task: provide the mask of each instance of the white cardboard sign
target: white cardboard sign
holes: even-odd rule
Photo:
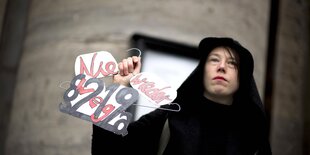
[[[177,96],[177,91],[174,89],[169,84],[153,74],[144,72],[136,75],[129,80],[133,88],[123,86],[118,84],[114,84],[107,86],[99,78],[113,75],[118,73],[119,69],[116,60],[109,52],[103,51],[79,55],[75,61],[75,77],[71,80],[69,88],[64,92],[63,99],[59,106],[60,111],[91,122],[100,127],[120,135],[127,135],[127,127],[131,120],[132,114],[125,111],[131,105],[138,100],[139,94],[145,97],[151,102],[159,106],[162,105],[171,103]]]
[[[99,51],[97,52],[80,55],[76,58],[75,63],[75,75],[84,74],[86,75],[86,79],[93,78],[99,78],[113,75],[118,73],[118,67],[117,63],[115,59],[109,52],[103,51]]]
[[[152,74],[147,72],[143,72],[136,75],[130,79],[130,83],[132,87],[138,91],[141,95],[145,97],[151,102],[159,106],[171,103],[176,97],[177,96],[177,92],[171,85],[164,81],[154,74]]]
[[[92,122],[96,125],[117,134],[126,135],[127,133],[127,127],[131,120],[132,115],[124,111],[132,104],[137,101],[139,94],[135,89],[116,84],[114,84],[107,86],[100,80],[96,78],[85,79],[85,74],[79,74],[72,79],[70,86],[65,92],[63,98],[64,101],[59,105],[60,111],[85,120]]]

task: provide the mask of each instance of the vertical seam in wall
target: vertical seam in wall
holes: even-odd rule
[[[2,23],[2,30],[0,42],[0,73],[1,81],[0,79],[1,90],[7,91],[1,93],[0,97],[2,100],[0,107],[1,114],[0,121],[0,138],[0,154],[5,154],[6,141],[9,133],[8,128],[9,128],[11,111],[13,102],[15,83],[16,85],[16,80],[20,59],[22,53],[25,33],[26,28],[27,24],[28,16],[29,0],[7,0],[5,8],[4,15]]]
[[[272,105],[273,91],[275,68],[276,44],[276,40],[278,24],[279,6],[279,0],[271,0],[270,3],[270,8],[269,25],[268,40],[267,59],[266,71],[265,78],[264,103],[269,123],[269,128],[271,125],[271,119]]]

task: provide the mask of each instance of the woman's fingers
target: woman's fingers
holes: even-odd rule
[[[119,73],[119,74],[113,76],[113,82],[116,83],[121,84],[127,86],[129,85],[129,82],[130,78],[139,73],[140,73],[141,68],[141,64],[140,57],[132,56],[134,57],[128,57],[127,59],[123,59],[122,61],[118,63]]]
[[[124,71],[123,67],[123,63],[121,61],[119,64],[118,62],[119,73],[122,77],[124,74],[123,69]]]
[[[134,71],[133,59],[131,57],[127,58],[127,60],[128,72],[131,73]]]
[[[140,62],[141,58],[142,57],[133,56],[132,59],[133,59],[134,67],[133,73],[136,74],[140,73],[141,67],[141,60]]]
[[[126,76],[127,76],[129,72],[128,71],[128,66],[127,59],[123,59],[122,64],[123,62],[123,75]]]
[[[134,57],[130,57],[126,59],[124,59],[118,64],[119,70],[119,74],[122,76],[126,76],[131,73],[138,74],[140,72],[141,68],[141,66],[140,57],[132,56]]]

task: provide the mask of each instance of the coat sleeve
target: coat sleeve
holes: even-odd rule
[[[101,128],[93,124],[93,131],[92,138],[91,151],[92,155],[107,154],[111,154],[115,155],[120,154],[124,155],[129,154],[147,154],[149,155],[157,153],[158,145],[163,126],[167,117],[168,112],[161,110],[157,109],[157,110],[143,116],[138,120],[134,122],[130,123],[127,129],[129,133],[125,136],[117,135],[111,132]]]

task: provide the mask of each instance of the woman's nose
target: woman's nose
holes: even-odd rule
[[[225,72],[226,70],[226,63],[223,61],[221,61],[218,65],[218,71]]]

